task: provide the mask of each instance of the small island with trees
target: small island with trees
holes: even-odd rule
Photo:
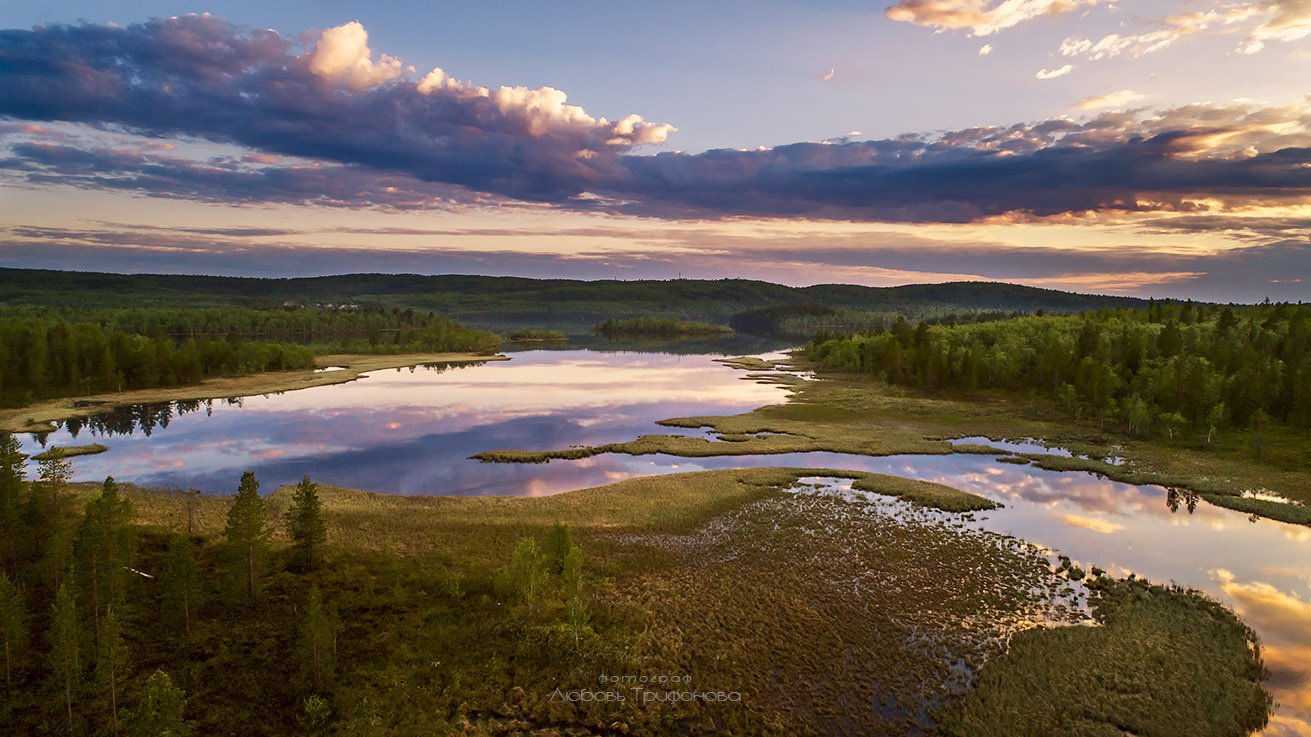
[[[703,322],[651,316],[621,319],[615,318],[608,319],[593,326],[593,332],[604,337],[709,337],[733,334],[733,329],[727,326]]]
[[[569,340],[567,336],[563,331],[555,330],[532,328],[524,328],[509,333],[506,337],[509,342],[561,342]]]

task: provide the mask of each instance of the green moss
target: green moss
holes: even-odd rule
[[[1260,684],[1263,670],[1255,635],[1224,607],[1196,592],[1149,585],[1140,580],[1111,582],[1100,579],[1101,596],[1095,610],[1098,627],[1037,628],[1015,635],[1006,654],[987,663],[979,673],[976,688],[938,711],[939,724],[945,734],[966,737],[1012,737],[1059,735],[1171,737],[1226,737],[1248,734],[1266,725],[1271,703]]]

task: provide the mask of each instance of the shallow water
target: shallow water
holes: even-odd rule
[[[1311,735],[1311,528],[1249,517],[1160,487],[1127,485],[1083,472],[1057,472],[998,462],[994,456],[962,454],[874,457],[821,453],[685,458],[658,454],[636,457],[608,454],[580,460],[521,465],[480,463],[466,459],[473,452],[502,448],[542,449],[628,440],[649,432],[714,437],[710,432],[659,427],[655,420],[676,416],[736,413],[786,398],[784,387],[740,380],[746,374],[714,362],[712,356],[545,350],[512,354],[514,360],[446,370],[422,368],[374,372],[359,381],[227,403],[215,402],[181,414],[172,406],[119,413],[109,425],[131,430],[125,435],[83,428],[76,439],[68,427],[50,435],[48,443],[106,442],[109,453],[73,459],[76,479],[116,478],[151,485],[192,486],[206,491],[231,492],[242,469],[253,469],[267,488],[298,480],[303,473],[332,484],[406,493],[546,495],[641,475],[739,467],[790,466],[874,471],[943,483],[999,501],[1005,508],[975,515],[973,524],[1019,537],[1073,558],[1076,563],[1199,588],[1232,606],[1261,636],[1273,693],[1281,705],[1265,735]],[[1003,450],[1068,454],[1035,440],[967,439]],[[29,453],[40,446],[29,436],[23,442]]]

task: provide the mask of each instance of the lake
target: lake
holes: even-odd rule
[[[623,441],[648,433],[707,434],[661,427],[655,421],[674,416],[732,414],[786,399],[784,388],[742,380],[743,373],[714,362],[715,355],[532,349],[511,354],[513,360],[460,367],[421,367],[373,372],[358,381],[242,400],[136,407],[62,428],[44,438],[47,444],[64,445],[100,441],[111,447],[106,454],[74,458],[75,479],[97,480],[107,476],[151,486],[195,487],[207,492],[232,493],[242,470],[253,469],[267,490],[305,476],[336,485],[410,494],[550,494],[650,474],[754,466],[830,467],[878,472],[939,482],[999,501],[1004,508],[974,515],[971,524],[1023,538],[1090,567],[1198,588],[1233,607],[1260,635],[1271,676],[1268,685],[1280,704],[1265,735],[1311,735],[1311,528],[1255,518],[1157,487],[1123,484],[1082,472],[1057,472],[999,462],[992,456],[967,454],[872,457],[825,453],[699,458],[607,455],[541,464],[486,464],[467,459],[474,452],[504,448],[545,449]],[[1019,450],[1038,450],[1033,440],[1012,441]],[[40,449],[37,437],[24,436],[26,452]]]

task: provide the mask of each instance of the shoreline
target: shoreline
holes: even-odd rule
[[[389,355],[359,354],[325,354],[315,358],[315,369],[301,369],[289,371],[265,372],[235,377],[214,377],[196,384],[67,397],[42,401],[25,407],[0,410],[0,432],[21,433],[54,432],[57,422],[93,415],[128,405],[175,401],[193,401],[242,397],[284,392],[350,382],[369,372],[432,363],[476,363],[511,360],[502,354],[482,355],[467,353],[408,353]],[[316,370],[328,367],[342,367],[332,371]]]

